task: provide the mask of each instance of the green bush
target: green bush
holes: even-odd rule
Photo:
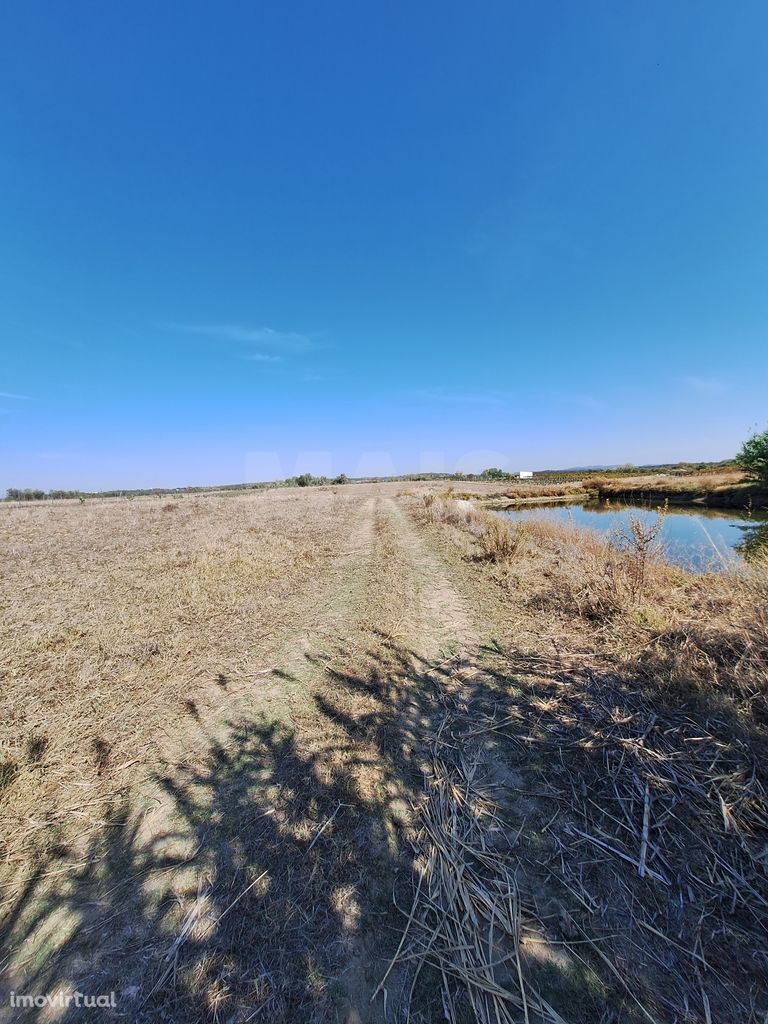
[[[763,482],[768,484],[768,430],[761,433],[756,433],[746,440],[734,461],[751,476]]]

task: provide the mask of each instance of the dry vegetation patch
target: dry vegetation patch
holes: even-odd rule
[[[716,472],[682,475],[662,474],[628,477],[591,477],[584,480],[583,487],[598,492],[602,500],[634,501],[639,500],[661,501],[666,500],[673,503],[694,503],[716,507],[746,508],[753,507],[764,508],[768,502],[768,493],[764,485],[754,481],[738,470],[725,470]]]
[[[522,828],[519,883],[524,893],[549,893],[556,907],[557,924],[541,915],[545,933],[570,951],[572,972],[580,963],[583,991],[592,990],[603,1020],[704,1020],[761,1021],[768,1008],[768,872],[768,713],[768,562],[760,559],[729,572],[690,575],[665,564],[652,535],[631,529],[622,540],[537,520],[525,526],[491,525],[486,513],[423,499],[414,513],[463,551],[481,586],[494,584],[509,620],[508,642],[500,649],[509,683],[483,727],[506,746],[507,763],[524,775],[526,792],[538,792],[551,811],[545,828]],[[495,543],[491,559],[483,535],[495,536],[501,527],[511,532],[507,545]],[[623,1007],[617,1018],[607,1006]]]
[[[122,1011],[137,1021],[212,1022],[412,1019],[454,1021],[763,1022],[768,1008],[767,776],[768,567],[758,561],[735,572],[690,575],[666,565],[647,526],[611,538],[539,521],[518,527],[434,486],[393,499],[394,488],[264,492],[254,495],[2,509],[2,654],[3,943],[11,955],[11,979],[42,986],[60,978],[121,993]]]
[[[692,473],[683,475],[663,474],[651,474],[627,477],[594,475],[586,478],[583,483],[586,488],[595,488],[608,493],[612,491],[645,491],[661,489],[682,494],[710,491],[723,487],[732,487],[746,481],[745,473],[738,470],[725,470],[709,473]]]
[[[9,813],[5,816],[1,850],[7,865],[26,862],[28,845],[60,844],[83,830],[128,778],[146,770],[183,741],[184,723],[259,685],[259,675],[275,639],[297,628],[291,614],[293,603],[315,587],[344,547],[340,538],[357,513],[351,503],[326,493],[309,507],[284,492],[267,492],[253,497],[184,499],[173,509],[159,499],[3,509],[0,524],[4,568],[0,585],[2,672],[0,711],[2,752],[0,770]],[[76,829],[64,808],[88,806]]]

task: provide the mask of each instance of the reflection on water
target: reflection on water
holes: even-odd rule
[[[748,560],[759,552],[768,552],[768,521],[761,521],[754,520],[737,524],[737,528],[741,531],[741,536],[734,548],[743,557]]]
[[[768,551],[768,513],[764,510],[748,514],[729,509],[708,509],[689,506],[669,508],[665,516],[660,538],[667,561],[695,571],[718,570],[735,558],[751,559],[760,551]],[[498,510],[498,514],[517,523],[536,516],[604,531],[622,532],[627,527],[630,513],[648,525],[656,519],[656,509],[646,505],[630,505],[607,502],[549,505],[540,505]]]

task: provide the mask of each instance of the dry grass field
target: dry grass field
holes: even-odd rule
[[[739,470],[724,470],[719,472],[695,473],[677,476],[666,474],[654,474],[624,477],[587,477],[588,483],[600,482],[601,489],[634,490],[647,490],[659,488],[675,493],[687,494],[733,487],[744,482],[744,473]]]
[[[0,1019],[189,1022],[553,1022],[765,1022],[768,1011],[768,810],[766,806],[768,643],[768,565],[697,577],[664,565],[642,531],[620,548],[606,538],[541,522],[517,529],[435,485],[367,485],[0,507],[1,619]],[[114,1010],[8,1009],[8,993],[116,993]],[[503,494],[509,485],[472,485],[477,497]]]
[[[694,473],[678,476],[668,474],[625,477],[610,477],[592,476],[583,481],[583,487],[597,490],[603,499],[615,499],[629,501],[636,499],[702,504],[715,507],[724,507],[744,509],[751,506],[765,507],[768,497],[764,485],[750,479],[737,469],[703,473]]]

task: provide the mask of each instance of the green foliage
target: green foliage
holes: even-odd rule
[[[8,488],[6,492],[6,500],[11,501],[27,501],[42,500],[46,498],[46,492],[39,489],[30,489]]]
[[[738,526],[742,536],[735,549],[748,561],[764,558],[768,555],[768,522],[748,521]]]
[[[763,482],[768,483],[768,430],[761,433],[756,433],[746,440],[734,461],[751,476]]]
[[[288,478],[284,483],[288,486],[297,486],[301,487],[314,486],[319,486],[330,483],[329,478],[322,476],[315,477],[310,473],[304,473],[292,478]]]
[[[480,478],[484,480],[505,480],[512,479],[512,475],[502,469],[493,467],[486,469],[480,474]]]
[[[8,488],[6,492],[5,500],[10,501],[36,501],[48,499],[64,499],[79,498],[82,502],[84,498],[81,491],[73,490],[61,490],[57,489],[46,492],[41,489],[31,488],[19,489],[21,488]]]
[[[349,479],[345,473],[342,473],[333,479],[333,484],[342,485],[348,483]]]

